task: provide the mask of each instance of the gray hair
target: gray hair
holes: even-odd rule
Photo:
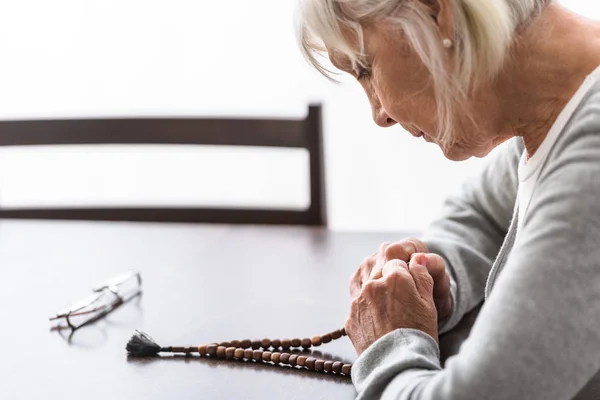
[[[371,21],[387,21],[399,27],[431,74],[436,100],[438,119],[438,136],[442,149],[452,145],[453,136],[451,131],[456,107],[460,107],[469,92],[481,83],[494,77],[503,65],[516,31],[533,20],[551,0],[453,0],[454,35],[452,39],[455,65],[448,69],[446,56],[448,49],[444,47],[436,24],[431,15],[431,8],[426,4],[427,0],[301,0],[298,35],[305,58],[324,75],[332,79],[332,72],[326,69],[317,57],[329,51],[334,51],[347,57],[352,64],[366,67],[363,38],[363,25]],[[359,46],[349,42],[346,32],[354,34]]]

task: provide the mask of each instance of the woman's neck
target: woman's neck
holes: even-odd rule
[[[511,55],[512,61],[503,70],[494,84],[495,102],[500,109],[495,129],[499,137],[514,136],[523,137],[528,157],[532,157],[544,140],[559,114],[589,74],[600,64],[600,24],[583,18],[555,3],[548,6],[540,18],[529,27],[516,42]]]

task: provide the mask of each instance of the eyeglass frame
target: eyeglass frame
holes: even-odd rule
[[[59,310],[54,317],[49,318],[50,322],[64,318],[68,326],[58,324],[50,328],[56,330],[70,329],[74,331],[82,327],[98,320],[113,311],[121,305],[142,294],[141,288],[142,284],[141,271],[137,270],[133,270],[128,272],[121,274],[92,289],[93,294],[69,306]],[[119,293],[119,285],[136,277],[137,285],[137,289],[132,293],[125,296]],[[92,305],[100,299],[106,293],[110,293],[115,296],[115,300],[109,304],[105,304],[82,312],[77,312]],[[71,317],[94,313],[100,311],[99,314],[85,321],[78,325],[74,325],[71,321]]]

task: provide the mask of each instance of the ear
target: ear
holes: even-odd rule
[[[430,8],[432,17],[438,26],[441,37],[450,39],[454,42],[454,15],[453,11],[456,2],[461,0],[420,0]]]

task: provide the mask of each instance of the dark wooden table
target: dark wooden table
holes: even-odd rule
[[[325,333],[343,326],[349,309],[348,278],[364,257],[373,252],[381,241],[400,239],[404,234],[334,233],[315,228],[65,222],[38,222],[0,221],[0,346],[0,399],[7,399],[216,399],[352,399],[356,394],[349,378],[246,362],[220,361],[203,358],[166,357],[147,359],[128,359],[124,347],[135,328],[147,332],[163,345],[187,345],[246,338],[279,337],[304,337]],[[134,267],[143,273],[143,295],[93,325],[81,329],[71,336],[50,332],[48,318],[59,309],[91,293],[91,287]],[[345,338],[318,348],[324,356],[351,362],[357,357],[349,340]],[[455,352],[468,331],[467,327],[441,340],[445,356]]]

